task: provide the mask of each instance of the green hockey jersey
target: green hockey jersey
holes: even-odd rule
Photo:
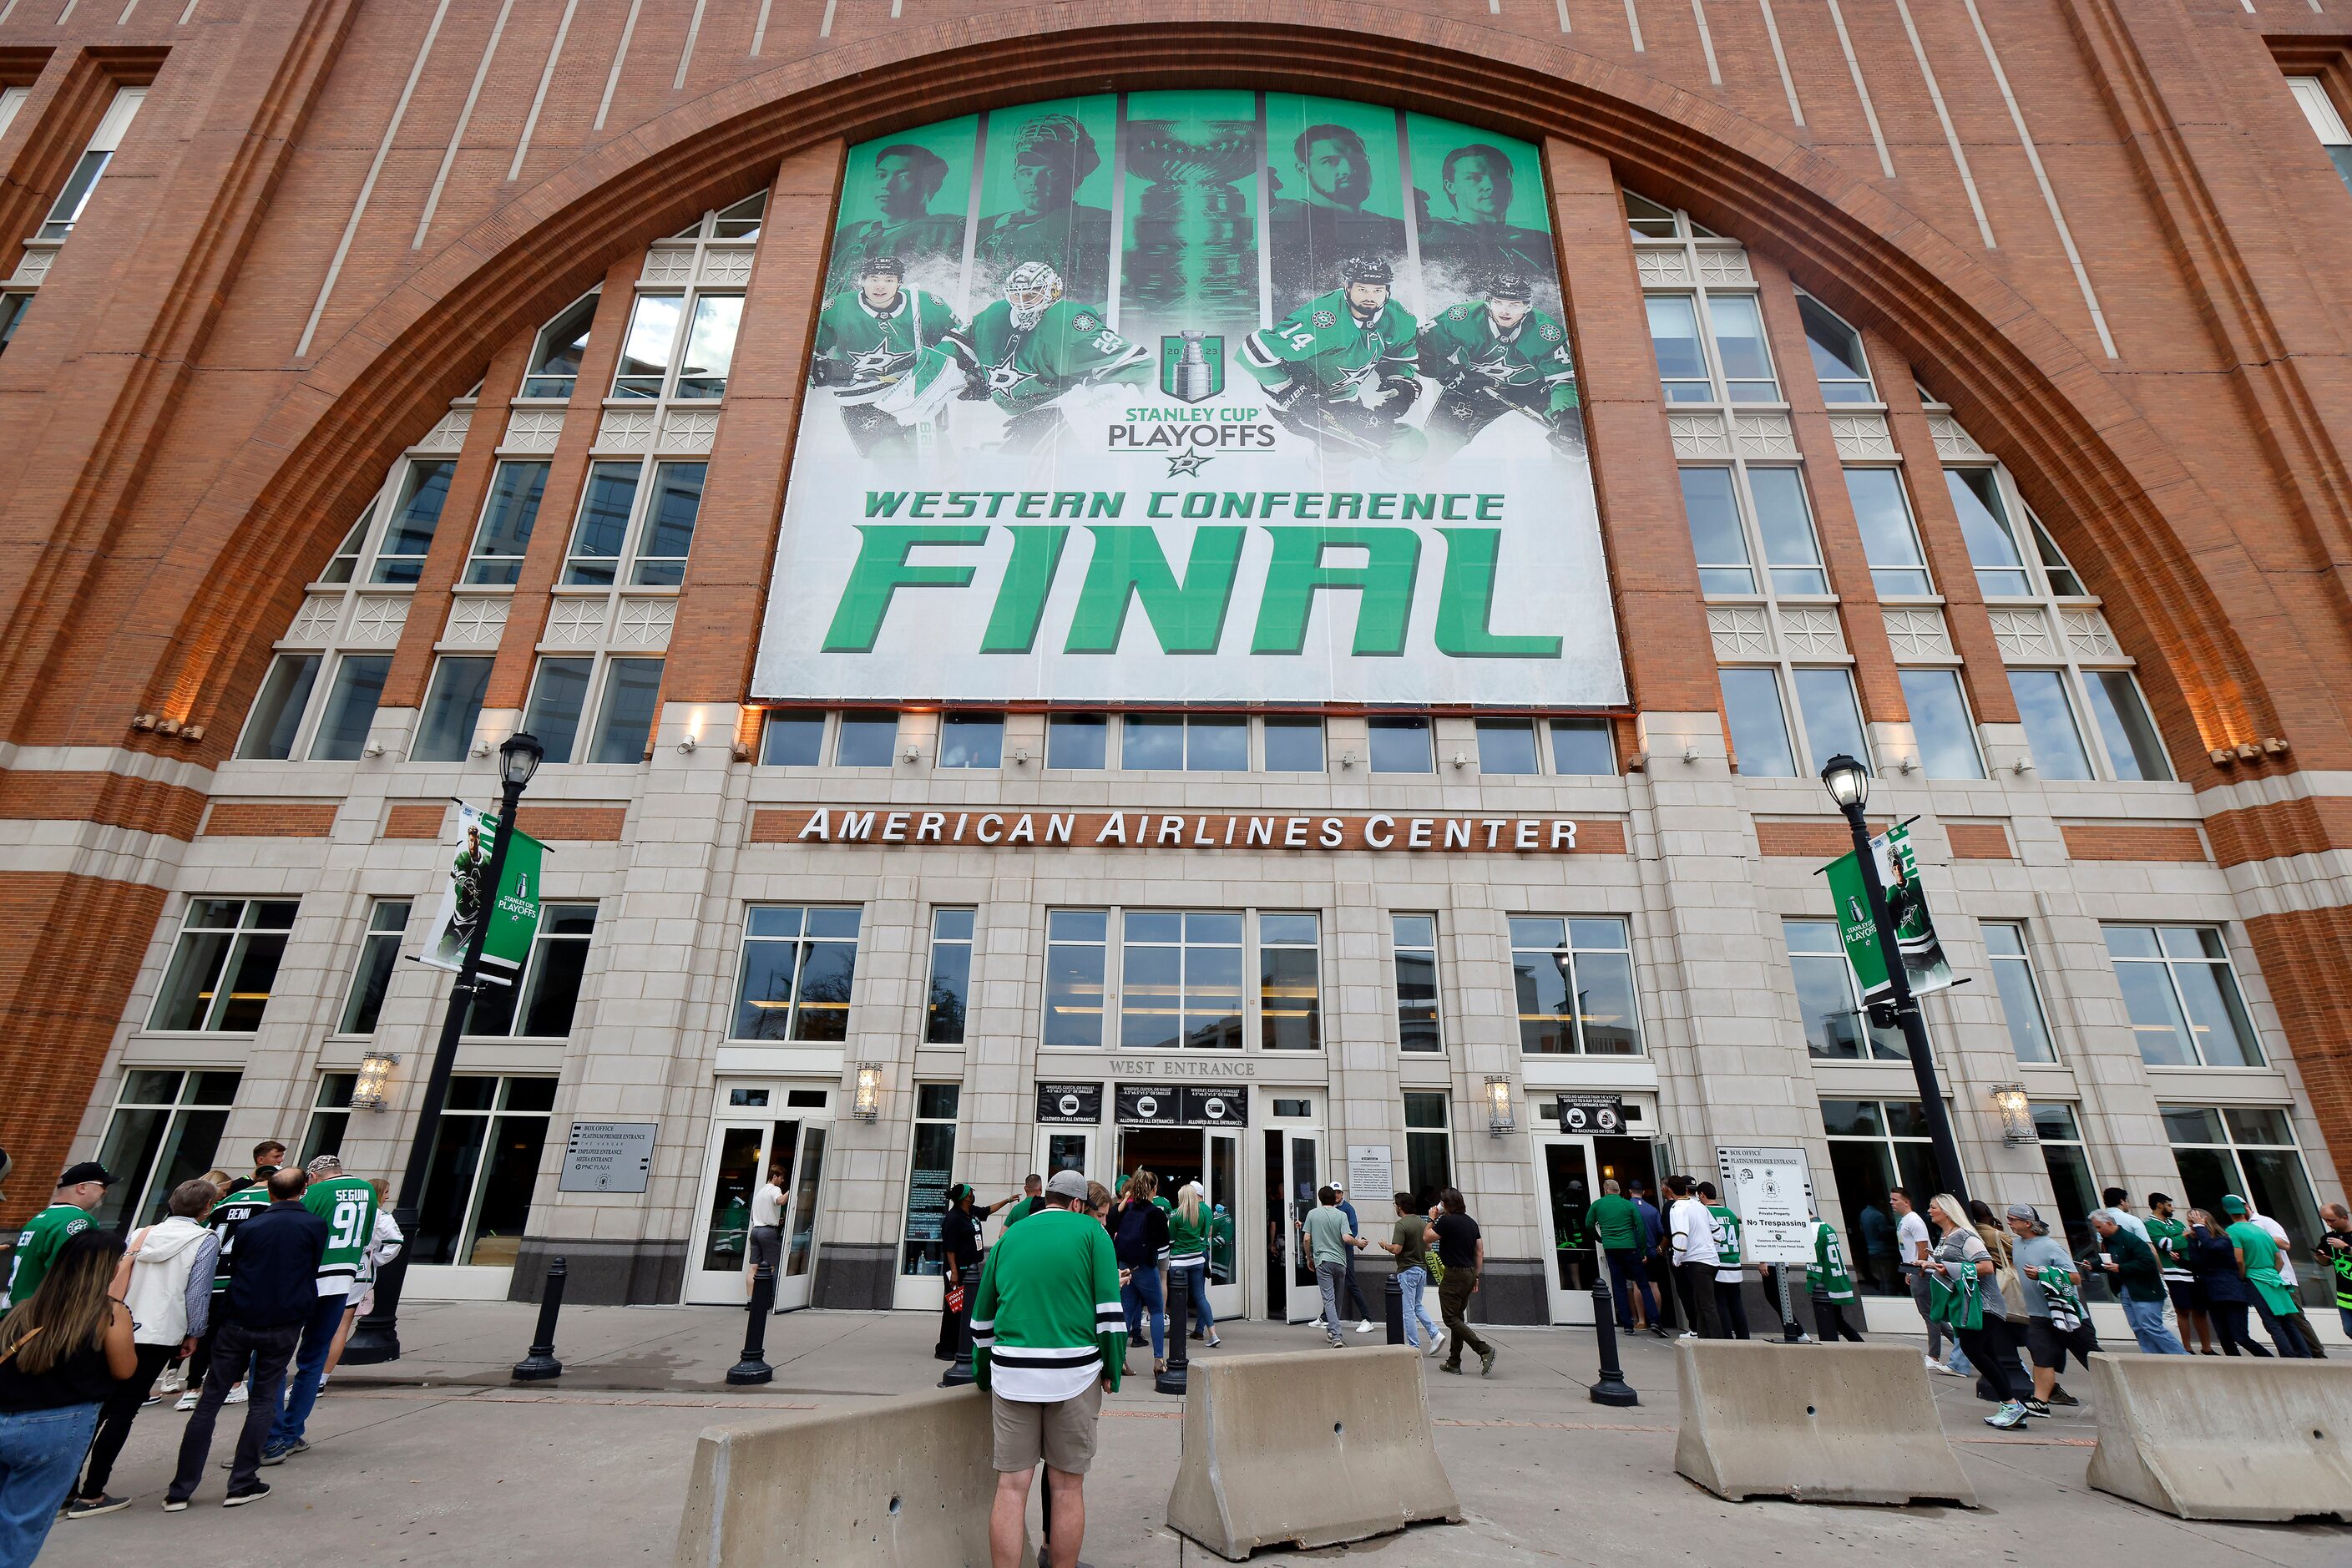
[[[68,1240],[93,1225],[89,1212],[74,1204],[56,1204],[43,1209],[30,1218],[17,1238],[12,1255],[6,1299],[0,1306],[11,1306],[23,1302],[33,1294]]]
[[[2180,1250],[2186,1240],[2189,1226],[2184,1221],[2150,1216],[2145,1222],[2148,1238],[2158,1258],[2164,1279],[2168,1281],[2189,1282],[2194,1279],[2182,1258]]]
[[[1007,1230],[986,1257],[971,1312],[974,1373],[980,1385],[1017,1402],[1048,1403],[1076,1396],[1095,1379],[1105,1378],[1117,1390],[1127,1344],[1116,1258],[1108,1233],[1091,1215],[1068,1209],[1036,1209],[1019,1226]]]
[[[814,348],[818,382],[835,387],[843,403],[859,403],[879,398],[910,378],[926,384],[953,362],[941,342],[958,324],[953,311],[942,299],[919,289],[901,289],[892,307],[878,311],[867,304],[858,289],[847,289],[834,296],[820,314]]]
[[[964,364],[967,374],[984,383],[991,402],[1012,414],[1047,405],[1076,386],[1097,381],[1142,383],[1150,373],[1150,354],[1109,328],[1098,309],[1065,299],[1045,308],[1034,327],[1024,331],[1015,324],[1010,302],[1002,300],[979,311],[969,327],[950,332],[948,341]]]
[[[1718,1279],[1727,1280],[1738,1278],[1743,1269],[1739,1238],[1740,1220],[1731,1208],[1718,1205],[1708,1205],[1707,1209],[1717,1224]]]
[[[1578,407],[1578,391],[1565,331],[1559,322],[1540,310],[1530,310],[1507,338],[1497,332],[1486,304],[1470,300],[1444,310],[1421,331],[1419,342],[1420,374],[1464,395],[1483,393],[1548,416]]]
[[[1314,298],[1275,327],[1255,331],[1244,339],[1244,363],[1263,384],[1272,387],[1302,378],[1326,401],[1361,401],[1382,383],[1414,378],[1417,337],[1415,319],[1391,298],[1370,325],[1360,322],[1348,304],[1344,289]]]
[[[1813,1226],[1814,1261],[1805,1268],[1809,1291],[1839,1301],[1853,1300],[1855,1293],[1837,1235],[1826,1222],[1816,1219]]]
[[[346,1175],[313,1181],[302,1195],[304,1207],[328,1223],[328,1242],[317,1272],[318,1295],[348,1296],[373,1233],[378,1203],[371,1184],[359,1177]]]
[[[232,1258],[236,1231],[247,1219],[268,1208],[271,1202],[266,1184],[256,1183],[232,1192],[216,1205],[209,1215],[208,1226],[221,1237],[213,1289],[217,1296],[227,1290],[233,1268]]]

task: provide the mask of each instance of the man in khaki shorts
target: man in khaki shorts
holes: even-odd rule
[[[986,1258],[972,1310],[974,1372],[979,1386],[989,1391],[992,1412],[994,1467],[1000,1475],[990,1523],[992,1568],[1020,1568],[1026,1542],[1026,1507],[1035,1468],[1042,1458],[1048,1470],[1050,1568],[1075,1568],[1085,1528],[1083,1479],[1094,1456],[1102,1394],[1118,1386],[1126,1339],[1116,1258],[1107,1230],[1086,1211],[1087,1180],[1075,1170],[1055,1173],[1021,1226],[1008,1228]]]

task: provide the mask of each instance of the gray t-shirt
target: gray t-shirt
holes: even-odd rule
[[[2048,1319],[2051,1310],[2046,1297],[2032,1271],[2053,1266],[2070,1271],[2075,1268],[2074,1260],[2063,1243],[2048,1235],[2016,1240],[2011,1254],[2029,1317]]]
[[[1349,1252],[1344,1238],[1351,1234],[1345,1215],[1335,1205],[1319,1205],[1307,1215],[1305,1223],[1314,1258],[1318,1264],[1328,1263],[1345,1265]]]

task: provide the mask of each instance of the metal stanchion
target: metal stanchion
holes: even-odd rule
[[[1637,1393],[1625,1382],[1619,1365],[1612,1293],[1605,1279],[1598,1279],[1592,1290],[1600,1379],[1589,1388],[1591,1403],[1617,1407],[1631,1407],[1639,1404]]]
[[[1397,1276],[1391,1272],[1383,1289],[1384,1319],[1386,1330],[1385,1342],[1391,1345],[1408,1343],[1405,1330],[1402,1290]]]
[[[554,1355],[554,1338],[568,1271],[566,1260],[559,1256],[549,1264],[534,1339],[524,1360],[512,1366],[511,1376],[515,1382],[550,1381],[561,1375],[563,1367]]]
[[[757,1267],[748,1313],[747,1337],[739,1363],[725,1373],[725,1383],[737,1386],[764,1384],[772,1380],[772,1370],[764,1358],[764,1335],[776,1286],[773,1264],[762,1263]]]
[[[1774,1272],[1778,1289],[1779,1306],[1782,1321],[1784,1343],[1801,1343],[1805,1336],[1795,1314],[1792,1290],[1789,1276],[1789,1264],[1775,1265]]]
[[[976,1298],[981,1269],[976,1264],[960,1268],[958,1280],[964,1293],[964,1306],[959,1314],[958,1355],[940,1377],[938,1387],[955,1387],[974,1383],[971,1313]]]

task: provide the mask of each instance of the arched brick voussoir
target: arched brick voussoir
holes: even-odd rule
[[[1973,435],[2010,462],[2093,575],[2105,579],[2122,626],[2204,735],[2272,733],[2275,710],[2198,561],[2237,547],[2218,510],[2116,385],[2049,319],[1917,214],[1836,160],[1655,78],[1561,47],[1401,9],[1382,12],[1381,35],[1361,32],[1361,8],[1307,0],[1196,0],[1142,25],[1106,0],[976,15],[840,47],[707,93],[560,168],[444,249],[333,341],[256,440],[288,454],[257,496],[213,495],[203,505],[242,510],[209,594],[193,605],[176,644],[178,665],[156,679],[224,745],[311,566],[322,559],[394,453],[429,426],[499,339],[528,330],[598,277],[616,255],[677,227],[698,211],[754,187],[793,150],[1030,99],[1118,89],[1244,84],[1399,103],[1538,139],[1555,135],[1602,153],[1628,181],[1773,256],[1839,309],[1877,326],[1916,363],[1932,367]]]

